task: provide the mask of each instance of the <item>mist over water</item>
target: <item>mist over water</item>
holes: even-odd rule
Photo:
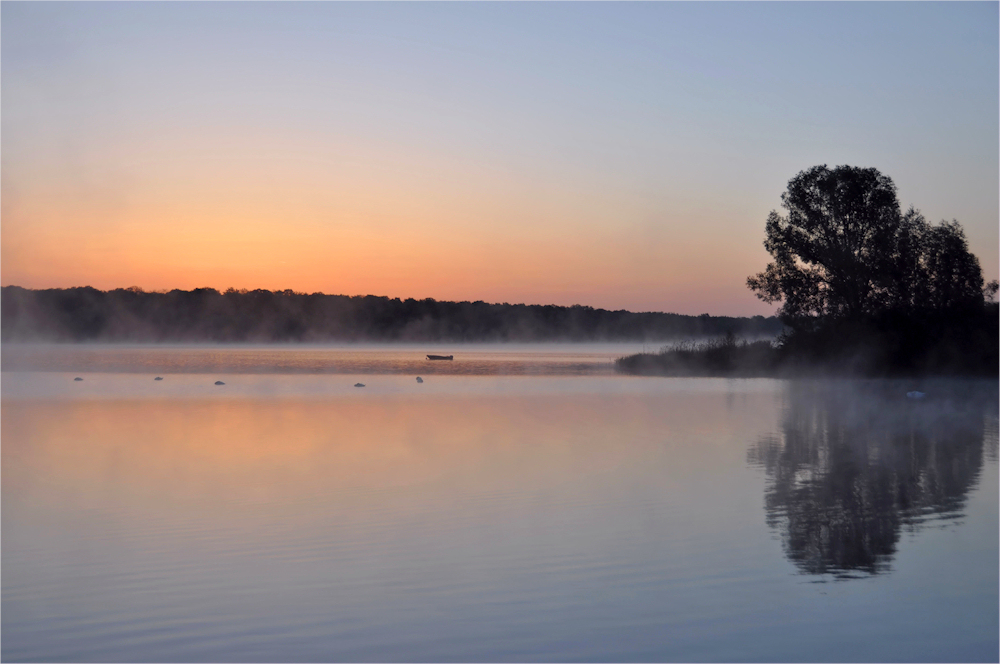
[[[583,375],[612,374],[614,359],[652,346],[640,343],[544,344],[451,344],[429,343],[425,344],[221,345],[28,344],[6,344],[0,349],[4,371],[83,371],[125,373],[151,372],[178,373],[368,374],[544,375]],[[454,356],[453,361],[428,361],[427,354]]]
[[[990,381],[806,381],[620,377],[603,368],[623,349],[603,346],[358,348],[57,348],[45,359],[4,346],[2,381],[3,660],[56,661],[983,661],[997,658],[998,582],[997,384]],[[422,359],[437,351],[456,355],[453,362]]]

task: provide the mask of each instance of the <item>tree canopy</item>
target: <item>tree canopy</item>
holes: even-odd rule
[[[747,278],[747,285],[767,303],[782,302],[778,315],[786,327],[777,345],[723,342],[698,348],[670,347],[655,355],[641,354],[619,359],[616,365],[620,371],[643,374],[775,376],[830,375],[870,377],[936,375],[996,376],[1000,362],[997,340],[1000,329],[1000,308],[993,299],[999,288],[996,280],[984,286],[979,261],[969,250],[963,230],[957,221],[929,224],[914,207],[901,213],[893,181],[873,168],[819,166],[802,171],[790,180],[782,199],[785,215],[773,210],[768,217],[764,245],[773,258],[764,271]]]
[[[893,181],[873,168],[820,165],[801,172],[791,179],[781,201],[787,215],[772,211],[767,219],[765,247],[774,259],[762,272],[748,278],[747,284],[765,303],[783,302],[778,314],[793,330],[812,326],[820,319],[860,319],[892,312],[907,314],[926,309],[943,310],[982,305],[984,292],[996,293],[995,281],[984,288],[978,259],[969,252],[963,230],[957,221],[931,225],[913,208],[901,213]]]

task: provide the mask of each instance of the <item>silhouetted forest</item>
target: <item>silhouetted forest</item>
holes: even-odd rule
[[[555,341],[653,341],[732,333],[748,336],[776,336],[784,327],[777,318],[757,316],[751,318],[614,311],[581,306],[528,305],[405,299],[371,296],[353,296],[298,293],[291,291],[195,289],[191,291],[147,292],[135,287],[104,292],[90,287],[38,290],[9,286],[2,288],[2,341],[203,342],[445,341],[458,342]]]

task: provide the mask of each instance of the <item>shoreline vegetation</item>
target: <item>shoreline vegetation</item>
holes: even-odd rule
[[[875,322],[830,324],[811,333],[785,333],[775,341],[762,340],[750,341],[729,333],[700,344],[689,342],[664,346],[657,352],[635,354],[615,359],[615,370],[623,374],[653,376],[756,378],[874,378],[963,377],[994,378],[1000,376],[1000,356],[998,345],[1000,314],[997,303],[986,303],[982,310],[956,313],[951,320],[939,319],[918,324],[896,321],[897,325],[878,326]]]
[[[747,285],[764,303],[782,303],[777,314],[786,327],[777,344],[737,342],[734,333],[700,347],[669,347],[657,354],[641,354],[618,359],[616,367],[624,373],[675,375],[880,377],[905,376],[998,376],[998,308],[994,300],[1000,287],[996,280],[985,284],[978,259],[969,251],[963,229],[957,221],[931,224],[913,207],[902,213],[892,179],[871,168],[820,165],[804,170],[791,179],[781,199],[785,215],[773,210],[766,221],[764,246],[773,259],[763,271],[747,278]]]
[[[677,339],[718,336],[730,332],[752,338],[777,337],[785,326],[775,317],[735,317],[647,312],[612,311],[577,305],[567,306],[401,299],[378,296],[353,296],[228,288],[224,293],[210,288],[148,292],[136,287],[102,291],[89,287],[35,290],[12,286],[0,288],[0,341],[5,342],[254,343],[389,342],[624,342],[662,343]]]

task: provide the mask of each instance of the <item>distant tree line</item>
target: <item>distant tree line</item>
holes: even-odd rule
[[[616,311],[577,306],[498,304],[390,298],[370,295],[356,296],[299,293],[291,291],[194,289],[190,291],[146,292],[137,287],[102,291],[90,287],[36,290],[7,285],[0,294],[2,341],[101,342],[339,342],[362,341],[392,342],[623,341],[656,341],[731,333],[751,337],[777,336],[784,327],[777,318],[757,316],[753,318]]]

